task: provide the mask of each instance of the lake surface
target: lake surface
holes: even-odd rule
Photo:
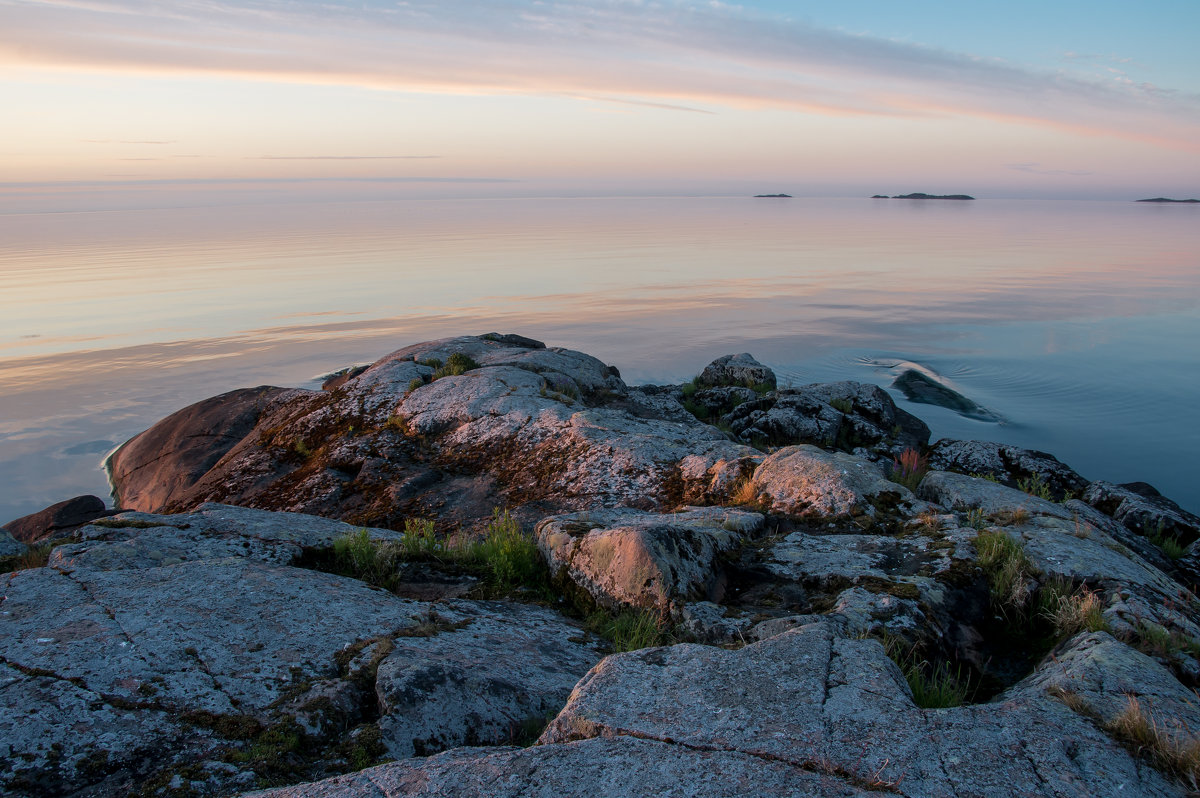
[[[100,461],[110,449],[181,406],[234,388],[264,384],[315,387],[318,376],[422,340],[465,333],[514,332],[592,354],[617,367],[629,383],[684,381],[718,355],[748,351],[775,369],[782,384],[852,379],[888,386],[899,370],[913,363],[1005,419],[994,425],[894,396],[942,437],[992,439],[1051,452],[1090,479],[1149,482],[1192,511],[1200,511],[1197,460],[1200,440],[1200,208],[1116,202],[985,200],[966,202],[847,199],[763,199],[721,197],[286,202],[143,210],[27,211],[10,199],[0,215],[0,522],[82,493],[107,494]]]

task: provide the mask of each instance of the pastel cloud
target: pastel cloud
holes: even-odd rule
[[[0,30],[0,63],[116,70],[148,74],[183,73],[432,93],[551,95],[708,113],[718,108],[775,108],[827,115],[883,115],[901,118],[961,115],[1044,125],[1146,141],[1148,127],[1156,144],[1193,151],[1200,149],[1200,97],[1115,76],[1105,79],[1086,73],[1037,71],[1004,61],[766,17],[722,4],[644,3],[628,0],[589,2],[320,3],[259,0],[237,4],[211,0],[0,0],[5,23]]]

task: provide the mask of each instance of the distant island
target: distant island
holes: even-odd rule
[[[928,199],[937,200],[975,200],[972,196],[960,194],[948,195],[932,195],[918,192],[905,195],[896,195],[892,197],[878,194],[871,197],[887,199],[889,198],[906,199],[917,199],[924,200]]]
[[[783,193],[777,194],[765,194],[755,195],[755,198],[792,198],[792,195],[787,194]]]
[[[1157,198],[1141,199],[1135,201],[1140,202],[1163,203],[1181,203],[1185,204],[1190,203],[1200,203],[1200,200],[1192,198],[1193,199],[1174,199],[1162,197],[1155,197]]]

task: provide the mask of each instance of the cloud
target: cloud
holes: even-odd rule
[[[997,59],[814,26],[721,4],[603,0],[592,2],[450,2],[364,3],[189,0],[0,0],[6,19],[0,34],[0,63],[122,70],[157,75],[173,72],[405,91],[487,95],[517,94],[598,99],[670,111],[710,111],[721,107],[790,109],[814,114],[913,116],[952,114],[1057,126],[1144,140],[1148,128],[1158,143],[1189,150],[1200,149],[1200,96],[1068,69],[1049,73]],[[1067,60],[1088,61],[1095,57],[1075,55]]]
[[[1088,171],[1078,171],[1054,169],[1042,169],[1037,162],[1031,162],[1027,163],[1020,163],[1006,164],[1006,168],[1012,170],[1035,174],[1061,176],[1090,176],[1095,173]]]

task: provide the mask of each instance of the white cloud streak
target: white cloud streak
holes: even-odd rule
[[[1000,60],[762,17],[731,6],[625,0],[566,2],[315,3],[254,0],[238,4],[207,0],[0,0],[0,63],[150,73],[213,74],[247,79],[355,86],[415,92],[546,95],[625,103],[670,110],[711,112],[726,107],[781,108],[824,114],[918,116],[963,115],[1066,127],[1082,133],[1117,135],[1195,151],[1200,143],[1200,97],[1190,93],[1067,71],[1047,73]]]

